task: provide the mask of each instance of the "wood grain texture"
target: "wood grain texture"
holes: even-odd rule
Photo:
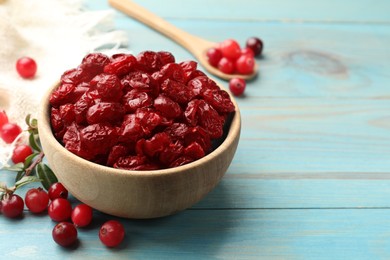
[[[360,0],[353,2],[332,0],[316,2],[304,0],[293,1],[269,0],[223,1],[223,8],[220,1],[188,1],[166,0],[163,4],[151,0],[135,1],[183,30],[215,42],[233,37],[243,43],[248,36],[260,36],[265,42],[264,56],[258,60],[261,74],[248,84],[245,96],[237,99],[241,111],[242,121],[241,139],[233,161],[221,183],[201,201],[188,210],[170,217],[144,221],[123,220],[127,233],[126,241],[120,248],[110,250],[102,246],[97,238],[98,227],[110,216],[97,213],[92,227],[80,231],[80,244],[75,248],[63,249],[53,244],[50,233],[54,223],[45,216],[33,216],[26,211],[24,219],[12,221],[0,216],[0,259],[26,258],[31,259],[125,259],[386,259],[390,258],[390,53],[390,2],[385,0],[372,1]],[[117,27],[127,32],[129,37],[129,49],[136,53],[147,49],[172,51],[179,61],[194,58],[186,50],[143,25],[117,12],[116,17]],[[108,8],[107,1],[87,1],[87,7],[96,10]],[[12,183],[13,173],[0,171],[0,180]]]

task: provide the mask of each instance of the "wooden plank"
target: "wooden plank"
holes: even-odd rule
[[[388,86],[390,82],[390,53],[388,49],[390,42],[390,25],[375,26],[365,25],[350,25],[344,24],[336,25],[300,24],[263,24],[247,22],[218,22],[174,20],[175,25],[191,33],[216,42],[229,38],[236,38],[242,45],[249,36],[257,35],[265,41],[264,58],[257,60],[260,67],[259,77],[254,81],[248,83],[247,98],[258,97],[271,98],[275,97],[314,98],[359,98],[390,99],[390,92]],[[129,49],[136,54],[145,50],[164,50],[171,51],[178,61],[194,59],[189,52],[161,35],[130,19],[123,18],[118,20],[118,28],[125,31],[129,38]],[[227,87],[227,81],[221,81]]]
[[[121,259],[125,258],[138,259],[193,259],[206,258],[229,259],[259,259],[259,257],[277,259],[388,259],[390,255],[388,239],[390,235],[390,223],[388,210],[366,210],[362,209],[314,210],[193,210],[184,212],[171,217],[146,221],[120,220],[126,226],[126,239],[120,247],[112,250],[104,247],[98,239],[98,227],[110,217],[103,215],[97,217],[91,228],[79,229],[79,245],[69,249],[61,248],[52,241],[51,231],[55,223],[51,222],[47,216],[32,216],[28,212],[22,220],[10,220],[0,217],[0,250],[4,259],[24,258],[33,259]]]
[[[356,1],[352,4],[347,1],[327,0],[329,1],[319,1],[300,0],[296,1],[272,0],[249,0],[243,1],[225,0],[223,3],[219,1],[191,0],[184,1],[172,0],[167,0],[159,4],[152,0],[136,0],[135,2],[165,18],[194,19],[210,20],[241,21],[272,22],[276,21],[281,22],[319,22],[332,23],[336,22],[349,23],[361,23],[365,22],[370,23],[386,23],[390,22],[390,5],[388,1],[384,0],[378,0],[374,2],[367,0]],[[106,1],[101,0],[87,3],[89,8],[96,9],[103,9],[108,8]]]

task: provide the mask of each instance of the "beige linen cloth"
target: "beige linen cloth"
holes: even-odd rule
[[[114,13],[110,10],[98,11],[88,11],[82,10],[82,0],[0,0],[0,110],[6,110],[10,120],[18,123],[25,130],[24,118],[28,114],[37,115],[39,105],[42,94],[59,79],[60,75],[66,70],[77,66],[86,53],[96,51],[106,52],[106,53],[119,51],[118,48],[127,46],[127,37],[125,33],[114,29],[113,17]],[[30,80],[23,79],[16,73],[15,62],[22,56],[32,57],[38,63],[38,69],[36,77]],[[14,145],[7,145],[0,138],[0,168],[7,164]]]

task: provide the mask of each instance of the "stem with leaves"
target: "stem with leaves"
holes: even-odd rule
[[[4,195],[11,194],[17,189],[29,183],[36,182],[41,182],[43,187],[48,190],[52,184],[58,181],[56,177],[50,167],[43,162],[44,154],[39,139],[38,127],[38,123],[37,119],[32,119],[31,115],[27,115],[26,120],[25,120],[28,127],[29,139],[28,139],[30,147],[33,149],[33,154],[27,157],[24,162],[18,163],[4,169],[11,171],[17,172],[15,179],[15,186],[8,188],[4,183],[0,182],[0,200]]]

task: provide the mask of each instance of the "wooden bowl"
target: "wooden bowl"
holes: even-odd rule
[[[49,97],[51,93],[58,85],[54,85],[44,96],[41,105],[39,116],[39,134],[42,146],[49,164],[59,180],[69,191],[75,197],[82,202],[102,212],[120,217],[142,219],[160,217],[170,215],[190,207],[200,200],[216,186],[228,168],[233,158],[239,141],[241,122],[239,109],[233,97],[232,100],[236,107],[236,111],[232,117],[226,129],[226,137],[220,145],[212,152],[206,156],[196,161],[176,168],[148,171],[132,171],[117,169],[100,165],[86,160],[66,150],[56,139],[51,130],[49,114],[50,110]]]

